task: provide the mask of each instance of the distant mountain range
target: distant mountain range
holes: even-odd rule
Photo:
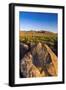
[[[30,33],[39,33],[50,34],[58,34],[56,32],[52,32],[44,30],[39,30],[41,31],[37,30],[36,31],[32,30],[28,31],[23,30],[19,31],[23,33],[25,32]]]

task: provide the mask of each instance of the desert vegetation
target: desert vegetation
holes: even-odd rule
[[[46,31],[37,31],[39,32],[35,31],[30,31],[24,32],[26,31],[20,31],[19,36],[20,34],[20,42],[26,43],[27,44],[32,43],[33,44],[37,44],[39,42],[47,44],[52,50],[56,55],[57,57],[57,49],[58,41],[57,43],[58,38],[57,33],[50,32]]]

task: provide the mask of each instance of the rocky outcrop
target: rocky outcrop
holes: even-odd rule
[[[27,52],[24,53],[24,56],[22,53],[23,57],[21,60],[20,66],[20,70],[24,77],[37,77],[52,76],[56,76],[57,74],[57,66],[58,62],[57,64],[58,61],[56,56],[52,51],[46,44],[38,43],[38,44],[33,46],[33,45],[30,47],[27,45],[23,45],[23,48],[25,48],[25,49]],[[30,49],[30,50],[28,49],[31,48]],[[21,50],[23,51],[23,49]],[[29,50],[28,52],[27,50]]]

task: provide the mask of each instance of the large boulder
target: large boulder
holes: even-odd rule
[[[52,49],[51,52],[49,52],[49,49],[48,49],[49,47],[48,46],[40,43],[38,43],[37,46],[34,47],[34,48],[32,49],[33,63],[36,67],[41,67],[41,69],[40,72],[43,72],[44,71],[45,74],[44,76],[56,76],[57,74],[56,73],[57,68],[55,69],[55,67],[56,65],[55,65],[55,62],[57,62],[57,57],[54,55],[54,53],[52,52]],[[54,56],[55,58],[52,58]],[[52,53],[51,55],[50,53]],[[48,47],[48,48],[47,48]],[[55,60],[56,60],[56,61]],[[55,62],[54,61],[55,61]],[[54,62],[54,63],[53,62]]]

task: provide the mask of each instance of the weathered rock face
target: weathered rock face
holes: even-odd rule
[[[40,77],[49,76],[53,76],[57,75],[57,71],[55,70],[58,68],[54,68],[57,66],[55,64],[57,63],[53,63],[53,59],[52,61],[54,55],[55,59],[55,62],[57,62],[57,58],[53,53],[52,50],[50,53],[49,50],[48,46],[44,45],[40,43],[38,43],[38,44],[33,46],[32,44],[32,46],[29,52],[29,48],[31,47],[26,46],[28,45],[23,45],[23,47],[24,49],[25,48],[24,52],[25,51],[24,55],[21,53],[23,56],[22,60],[21,58],[21,62],[20,65],[21,63],[20,67],[21,73],[22,73],[24,77]],[[22,48],[22,52],[24,51],[23,50]],[[50,54],[51,52],[52,54]]]
[[[40,43],[38,43],[36,47],[32,49],[33,62],[35,65],[41,67],[45,65],[43,64],[50,64],[51,60],[49,53],[48,53],[46,48],[45,47],[45,46]]]
[[[53,75],[57,76],[58,72],[58,58],[57,57],[47,45],[45,43],[45,46],[51,58],[51,63],[52,63],[49,69],[48,70],[49,73],[51,73],[51,75],[55,76]]]
[[[21,72],[23,73],[24,77],[36,77],[40,76],[40,73],[38,69],[33,65],[32,60],[32,55],[29,53],[27,53],[21,61]]]

